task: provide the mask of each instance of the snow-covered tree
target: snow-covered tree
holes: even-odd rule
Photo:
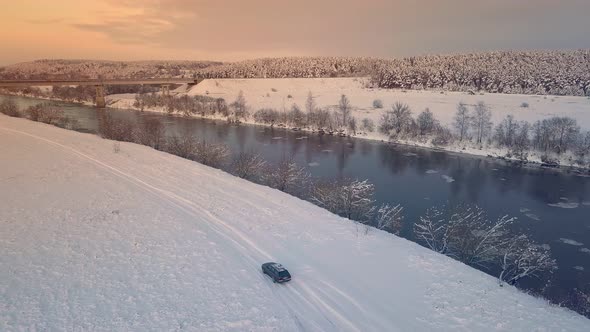
[[[149,118],[144,121],[141,126],[138,135],[139,143],[146,145],[158,150],[162,148],[164,141],[165,133],[165,129],[163,123],[157,118]]]
[[[491,129],[492,125],[491,119],[492,115],[490,109],[482,100],[475,105],[474,109],[474,113],[472,119],[471,119],[475,134],[476,135],[477,143],[481,144],[483,140],[489,133]]]
[[[515,120],[513,115],[509,114],[497,125],[496,130],[495,139],[499,146],[511,147],[514,145],[517,134],[519,130],[519,123]]]
[[[348,131],[354,135],[356,135],[357,127],[357,122],[355,117],[350,117],[350,118],[348,122]]]
[[[374,121],[368,118],[364,118],[362,119],[361,130],[368,132],[373,132],[375,128],[375,126]]]
[[[529,150],[530,146],[530,141],[529,134],[531,125],[526,121],[522,121],[519,125],[519,129],[515,136],[514,143],[510,151],[514,156],[521,160],[526,160],[528,155],[527,151]]]
[[[292,156],[288,157],[284,155],[276,166],[268,168],[263,177],[269,186],[285,192],[292,192],[299,187],[303,185],[310,176],[304,167],[299,167]]]
[[[555,150],[558,154],[566,151],[574,141],[576,137],[580,130],[576,120],[572,118],[566,117],[555,117],[550,119],[552,126],[554,130],[555,140],[554,142],[555,146]]]
[[[427,108],[424,111],[419,114],[416,120],[419,132],[419,135],[428,135],[432,134],[437,125],[437,121],[434,117],[433,113]]]
[[[201,141],[196,146],[195,157],[195,161],[199,162],[206,165],[216,168],[221,168],[226,162],[230,154],[230,150],[228,146],[224,144],[209,143],[205,141]]]
[[[234,111],[233,116],[234,114],[234,120],[237,121],[248,118],[248,113],[246,100],[242,91],[240,91],[237,98],[236,99],[230,106],[232,107]]]
[[[309,91],[308,94],[305,105],[306,111],[308,114],[312,114],[315,110],[316,109],[316,105],[315,100],[311,91]]]
[[[584,163],[584,159],[590,154],[590,131],[589,131],[582,134],[580,134],[575,142],[574,153],[578,159],[578,163],[582,164]]]
[[[266,163],[258,153],[254,151],[248,151],[246,152],[242,152],[234,158],[232,165],[232,169],[235,175],[241,178],[248,179],[252,179],[261,173]]]
[[[449,241],[449,255],[469,265],[487,268],[496,258],[499,254],[501,249],[508,241],[507,237],[509,233],[507,226],[513,222],[516,218],[512,218],[507,216],[503,216],[494,221],[489,220],[483,210],[477,206],[466,206],[460,205],[451,213],[449,223],[450,230]]]
[[[417,240],[423,243],[432,250],[439,253],[446,254],[448,250],[449,236],[450,234],[448,224],[448,220],[446,219],[442,210],[436,207],[432,207],[427,210],[425,215],[420,217],[418,221],[414,225],[414,233]]]
[[[375,223],[377,228],[391,232],[398,235],[400,231],[402,226],[403,216],[403,207],[400,205],[391,206],[388,204],[383,204],[378,208],[376,209],[375,216]]]
[[[428,209],[426,214],[414,226],[414,232],[417,239],[433,250],[448,255],[469,265],[486,268],[495,261],[509,240],[509,232],[507,228],[515,219],[507,216],[503,216],[494,221],[489,220],[483,210],[477,206],[459,205],[451,209],[440,209],[436,207]]]
[[[466,138],[471,121],[471,117],[468,110],[467,106],[463,103],[459,103],[457,107],[457,111],[456,111],[453,124],[459,136],[459,141],[464,141],[462,140]]]
[[[370,220],[374,211],[373,203],[374,185],[365,180],[364,181],[343,179],[339,180],[318,183],[314,186],[312,194],[312,201],[332,212],[350,219],[362,222],[366,222]]]
[[[189,130],[185,130],[182,135],[176,135],[169,137],[167,141],[165,150],[169,153],[176,155],[182,158],[189,159],[193,160],[195,156],[197,148],[197,139]]]
[[[394,136],[396,137],[404,133],[408,130],[410,125],[412,121],[411,111],[410,107],[406,104],[400,102],[396,102],[392,107],[390,111],[385,112],[382,117],[379,129],[382,133]]]
[[[347,96],[343,94],[340,99],[338,108],[340,115],[341,126],[345,126],[348,124],[350,116],[352,109],[352,107],[349,100]]]
[[[500,262],[501,272],[498,279],[502,282],[506,282],[512,285],[516,283],[521,279],[528,277],[534,277],[543,272],[551,272],[557,268],[556,261],[551,257],[550,250],[536,244],[525,235],[519,235],[511,238],[500,250],[500,255],[498,255]]]
[[[297,104],[293,104],[289,113],[288,112],[288,117],[289,121],[294,127],[298,127],[299,128],[305,126],[306,122],[306,116],[301,110]]]
[[[11,99],[7,99],[1,102],[0,105],[0,113],[2,113],[9,116],[18,116],[19,113],[17,104]]]

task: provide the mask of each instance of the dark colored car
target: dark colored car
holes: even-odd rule
[[[286,282],[291,280],[291,275],[280,263],[269,262],[262,264],[262,271],[273,279],[273,282],[280,282],[278,283]]]

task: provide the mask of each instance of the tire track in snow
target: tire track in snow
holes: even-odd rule
[[[261,256],[267,259],[272,259],[271,255],[257,245],[248,237],[240,231],[225,222],[206,209],[199,209],[198,205],[191,201],[166,190],[156,187],[126,172],[120,170],[80,151],[68,146],[52,140],[25,132],[4,127],[0,127],[0,129],[10,132],[16,133],[40,140],[63,149],[68,152],[90,161],[97,165],[106,169],[112,174],[129,182],[139,186],[151,193],[164,198],[175,207],[192,216],[201,216],[204,214],[231,233],[237,236],[237,240],[227,233],[222,231],[215,227],[210,223],[205,223],[221,236],[245,251],[238,250],[239,253],[250,261],[250,265],[254,270],[258,269],[258,262],[252,254],[246,256],[244,253],[249,250],[237,241],[242,241]],[[348,327],[349,330],[360,331],[354,324],[326,302],[320,296],[307,286],[301,284],[299,291],[293,287],[289,290],[301,300],[309,304],[310,297],[316,305],[316,307],[320,307],[335,317],[339,322]],[[335,324],[327,317],[323,315],[325,319],[335,326]],[[290,310],[295,311],[291,306]],[[289,306],[290,302],[285,304]],[[305,320],[306,316],[301,318]]]

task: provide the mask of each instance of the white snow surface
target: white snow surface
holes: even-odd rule
[[[341,95],[347,95],[353,108],[353,115],[359,120],[365,117],[373,119],[377,123],[384,111],[389,110],[396,101],[408,104],[412,110],[414,117],[428,107],[437,119],[448,125],[452,124],[458,103],[463,102],[469,106],[483,101],[491,107],[493,123],[498,124],[506,115],[511,114],[518,120],[526,120],[530,122],[554,116],[569,116],[577,120],[581,127],[587,130],[590,129],[590,100],[586,97],[506,94],[495,94],[491,93],[471,95],[463,92],[445,92],[425,90],[410,90],[367,88],[368,78],[287,78],[283,79],[208,79],[194,86],[187,94],[192,95],[206,95],[218,98],[223,98],[229,103],[233,102],[242,90],[252,112],[262,108],[289,109],[295,103],[304,110],[307,94],[311,92],[318,107],[337,107]],[[379,98],[383,103],[383,109],[375,109],[372,102]],[[527,102],[530,106],[526,108],[521,107],[522,102]]]
[[[229,175],[220,171],[135,144],[121,143],[117,154],[110,140],[0,115],[0,330],[184,331],[581,331],[590,331],[590,321],[579,315],[523,293],[510,286],[499,287],[497,279],[396,236],[374,229],[365,236],[362,227],[297,198]],[[288,284],[274,284],[260,272],[260,264],[269,261],[281,262],[294,276]]]

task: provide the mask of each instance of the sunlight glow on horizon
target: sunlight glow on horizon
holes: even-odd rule
[[[590,10],[590,1],[572,0],[557,2],[547,0],[527,1],[498,0],[491,3],[451,0],[443,2],[434,0],[360,1],[335,0],[317,1],[303,0],[293,3],[259,0],[246,1],[184,0],[100,0],[91,2],[68,0],[43,1],[23,0],[17,2],[0,0],[2,7],[0,14],[0,65],[46,58],[76,58],[122,60],[149,60],[153,59],[234,61],[246,58],[281,56],[362,56],[391,57],[424,54],[511,49],[590,48],[590,22],[585,17]]]

